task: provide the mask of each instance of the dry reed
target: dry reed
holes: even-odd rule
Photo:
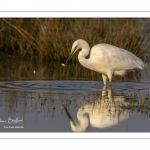
[[[119,47],[124,48],[132,52],[138,56],[138,57],[142,58],[145,50],[141,48],[146,45],[145,41],[147,40],[142,37],[140,29],[139,20],[130,18],[0,18],[0,55],[4,54],[20,58],[27,58],[40,60],[47,61],[65,61],[70,51],[72,45],[75,40],[80,38],[84,39],[89,43],[90,47],[94,46],[95,44],[104,42],[115,45]],[[76,62],[78,57],[74,57],[72,61]]]

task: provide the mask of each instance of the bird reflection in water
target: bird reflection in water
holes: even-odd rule
[[[119,96],[113,96],[112,93],[112,89],[107,89],[105,85],[102,90],[102,97],[90,103],[85,104],[81,106],[78,110],[77,115],[78,122],[74,121],[74,120],[69,113],[66,107],[64,107],[65,110],[69,118],[72,131],[78,132],[85,131],[89,124],[89,122],[91,126],[95,128],[105,128],[113,126],[126,119],[130,117],[129,112],[127,112],[127,110],[120,109],[122,108],[118,106],[125,105],[129,104],[128,103],[125,98],[125,97],[121,95]]]

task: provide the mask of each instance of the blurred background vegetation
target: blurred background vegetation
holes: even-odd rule
[[[69,53],[71,49],[73,42],[78,39],[85,39],[89,43],[90,47],[94,46],[94,45],[102,42],[112,44],[119,47],[126,49],[137,55],[137,56],[142,58],[143,52],[147,51],[148,44],[147,39],[149,34],[149,30],[144,30],[144,33],[142,24],[145,20],[135,18],[0,18],[0,55],[7,55],[17,57],[23,59],[36,59],[44,61],[56,61],[65,60]],[[76,61],[78,57],[74,57],[72,61]],[[146,21],[149,22],[149,18]]]
[[[7,74],[11,81],[15,76],[14,80],[19,79],[23,79],[23,77],[33,75],[33,70],[37,71],[36,72],[37,78],[43,76],[44,74],[48,74],[49,78],[55,79],[59,79],[61,73],[62,75],[63,68],[60,64],[65,62],[70,52],[73,42],[78,39],[83,39],[87,41],[91,47],[99,43],[106,43],[114,45],[125,49],[130,51],[139,57],[142,58],[145,53],[149,51],[150,19],[148,18],[0,18],[0,64],[0,77],[3,81]],[[78,62],[76,54],[72,59],[65,74],[63,79],[100,79],[99,74],[85,68],[81,66]],[[57,67],[53,66],[57,63]]]

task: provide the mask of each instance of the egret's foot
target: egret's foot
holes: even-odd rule
[[[110,88],[112,88],[112,82],[110,82]]]

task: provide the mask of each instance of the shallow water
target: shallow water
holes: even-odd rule
[[[114,82],[111,90],[109,87],[103,87],[103,83],[100,81],[94,81],[50,80],[34,80],[30,81],[14,81],[0,82],[0,132],[150,132],[150,111],[149,98],[150,84],[147,82]],[[119,106],[128,106],[133,101],[141,101],[142,97],[146,99],[148,103],[146,109],[142,108],[132,108],[126,107],[124,108]]]
[[[103,84],[101,80],[101,75],[82,67],[79,63],[73,64],[70,63],[66,68],[65,73],[61,63],[53,63],[47,64],[39,62],[21,61],[10,59],[4,61],[0,60],[0,132],[150,132],[150,98],[149,100],[150,87],[149,71],[145,74],[140,74],[137,72],[131,73],[122,78],[117,77],[113,79],[113,86],[111,89],[108,87],[103,87]],[[146,74],[148,78],[144,79]]]

